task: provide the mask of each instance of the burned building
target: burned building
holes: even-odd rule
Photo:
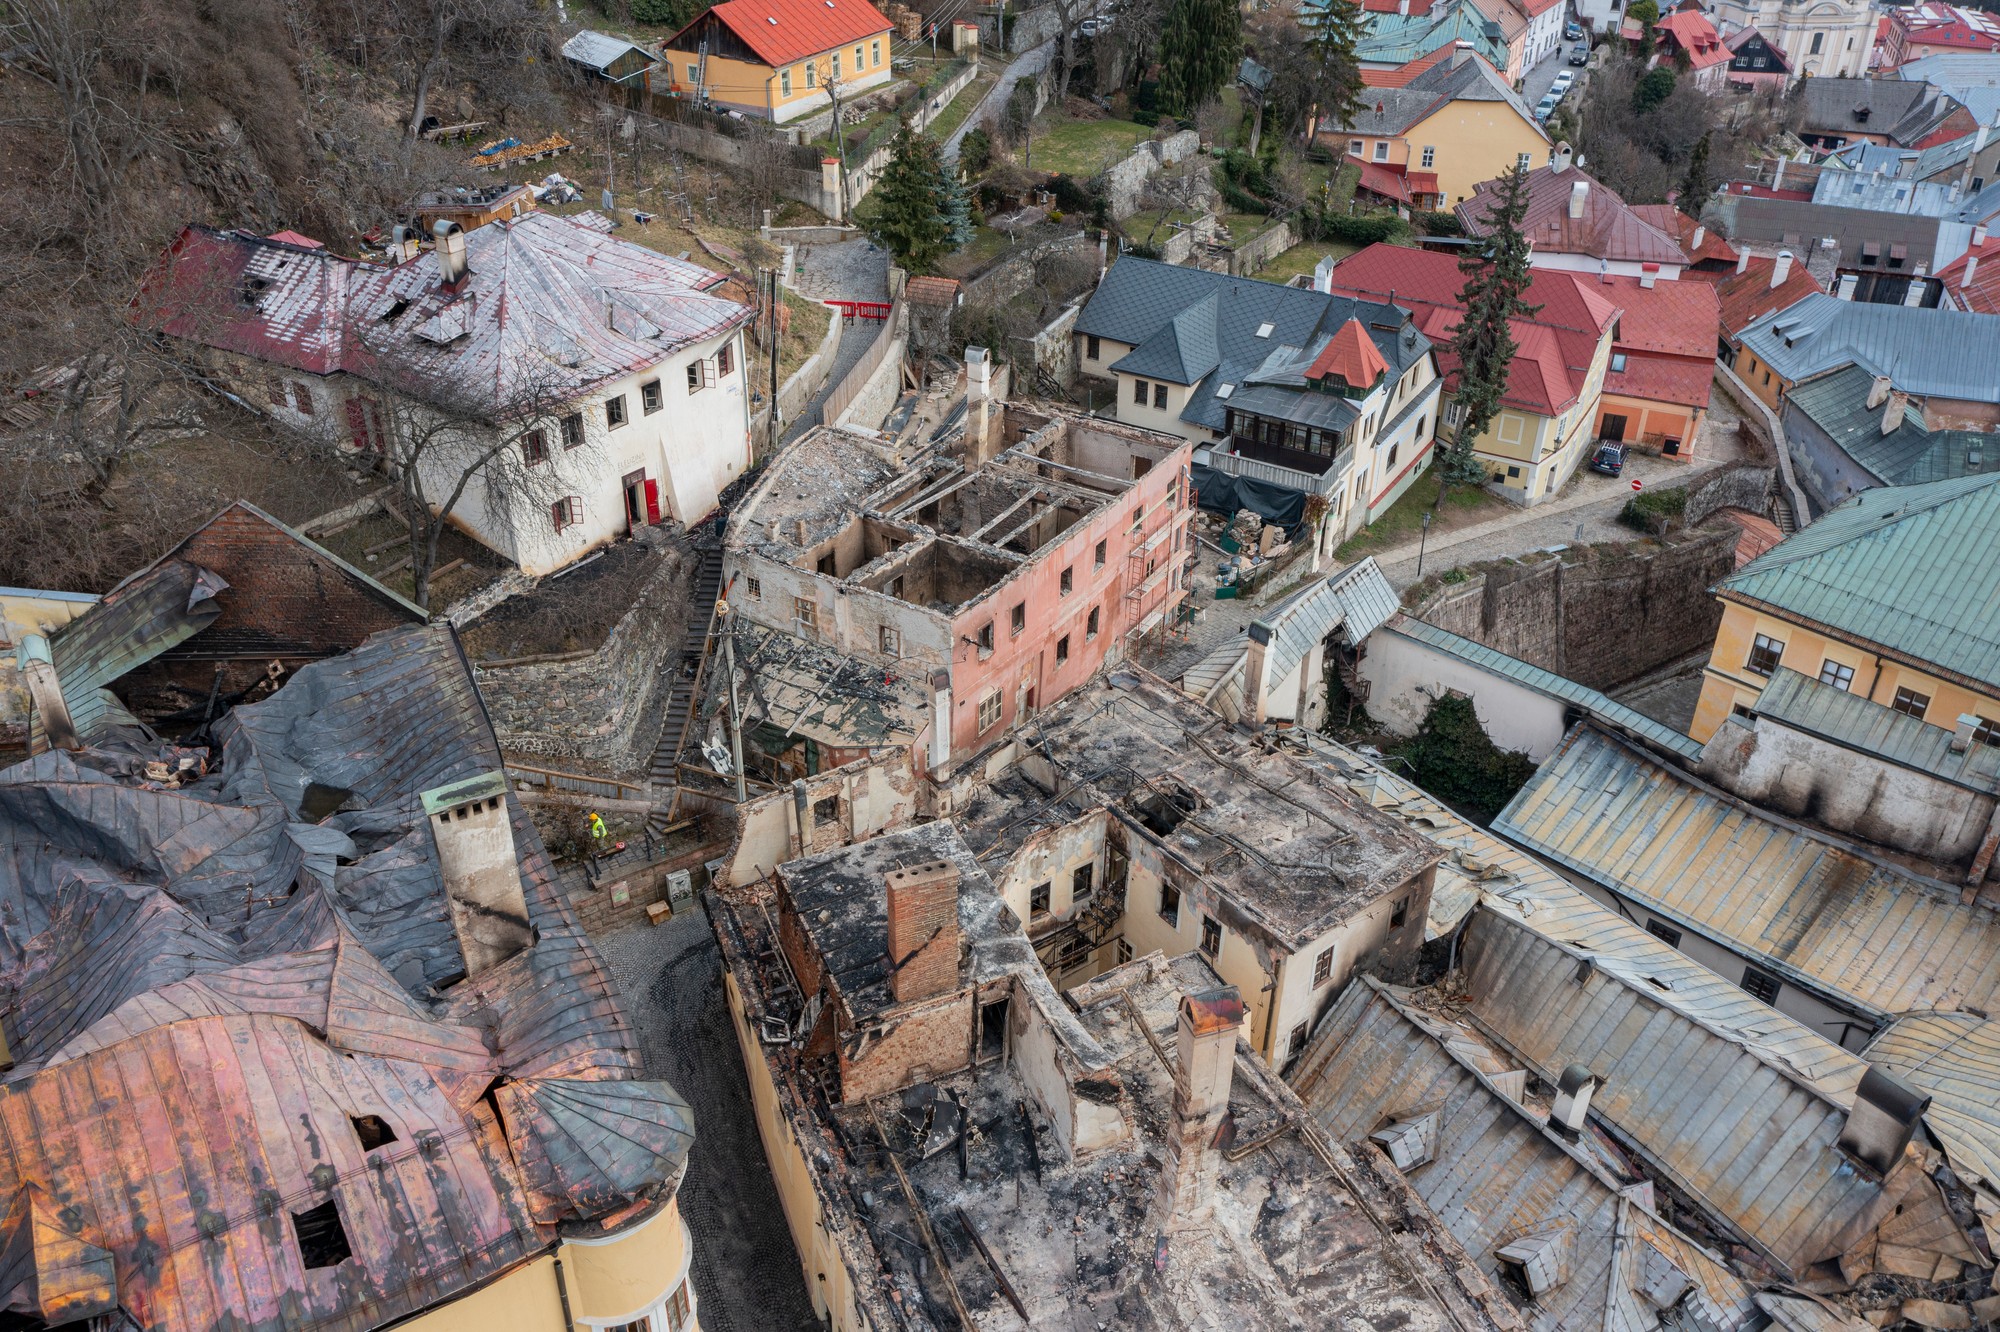
[[[1425,1331],[1520,1328],[1511,1307],[1391,1169],[1322,1140],[1295,1097],[1243,1041],[1244,999],[1199,955],[1146,954],[1058,997],[1020,925],[953,826],[943,821],[788,863],[716,898],[713,922],[725,956],[725,984],[768,1151],[818,1313],[833,1329],[967,1329],[1023,1325],[1160,1329],[1379,1326]]]
[[[895,442],[873,433],[824,428],[807,435],[774,461],[733,516],[725,547],[725,584],[740,662],[766,663],[782,673],[803,654],[825,654],[859,663],[851,687],[865,687],[868,705],[831,719],[802,705],[834,694],[810,689],[793,708],[748,708],[745,725],[771,725],[766,747],[838,751],[828,759],[777,767],[764,775],[804,776],[861,754],[893,749],[911,755],[917,767],[943,769],[1076,688],[1142,636],[1162,629],[1185,596],[1182,568],[1190,558],[1189,446],[1177,439],[1056,407],[1000,406],[984,398],[977,362],[964,424],[939,444]],[[754,694],[756,671],[746,671],[742,687]]]
[[[261,1332],[300,1328],[629,1327],[688,1332],[696,1323],[677,1193],[694,1127],[686,1104],[664,1083],[646,1079],[626,1016],[556,882],[549,858],[501,772],[501,752],[450,627],[407,623],[374,633],[351,651],[307,662],[169,743],[138,723],[95,672],[90,692],[63,686],[76,736],[0,773],[0,1143],[0,1216],[5,1216],[0,1305],[6,1326]],[[163,661],[192,607],[208,616],[230,594],[210,572],[171,558],[72,622],[97,647],[87,660],[126,668]],[[193,571],[150,616],[129,614],[145,587]],[[259,628],[254,606],[237,606],[242,634]]]
[[[1201,953],[1245,996],[1250,1044],[1276,1067],[1290,1061],[1335,993],[1364,963],[1394,973],[1411,964],[1421,943],[1438,849],[1323,776],[1308,749],[1237,729],[1152,676],[1122,668],[1076,693],[1017,732],[1008,754],[989,757],[979,779],[943,796],[968,840],[1053,973],[1069,986],[1144,952]]]

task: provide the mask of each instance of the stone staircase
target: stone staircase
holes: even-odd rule
[[[677,815],[680,757],[686,745],[694,740],[693,723],[705,657],[721,583],[722,555],[720,534],[711,523],[694,536],[699,563],[691,588],[690,609],[680,655],[670,668],[673,675],[658,742],[649,773],[654,803],[645,831],[658,835]]]

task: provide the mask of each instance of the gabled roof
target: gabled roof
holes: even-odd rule
[[[1619,307],[1613,300],[1592,290],[1595,284],[1583,275],[1535,268],[1524,301],[1541,307],[1536,315],[1511,321],[1518,350],[1503,399],[1507,405],[1553,417],[1578,402],[1600,338],[1618,319]],[[1441,370],[1450,381],[1458,366],[1449,344],[1461,314],[1457,296],[1464,284],[1455,256],[1378,243],[1340,260],[1332,272],[1332,290],[1362,299],[1393,303],[1410,310],[1419,329],[1435,345]]]
[[[749,308],[712,292],[723,275],[604,234],[584,222],[537,211],[465,232],[469,276],[455,291],[441,288],[436,258],[428,253],[395,266],[363,263],[241,232],[192,227],[183,232],[149,280],[141,305],[162,329],[175,336],[319,375],[342,371],[365,377],[445,372],[457,383],[502,405],[529,391],[540,397],[569,392],[655,364],[687,345],[718,336],[750,319]]]
[[[1978,743],[1954,749],[1955,732],[1908,715],[1848,690],[1780,665],[1750,708],[1754,715],[1868,755],[1988,794],[2000,789],[2000,746]]]
[[[1337,632],[1345,645],[1356,646],[1399,611],[1400,599],[1372,557],[1365,557],[1353,566],[1312,582],[1257,617],[1256,623],[1271,631],[1265,666],[1266,691],[1276,689],[1306,657]],[[1248,649],[1247,639],[1237,638],[1224,642],[1186,671],[1180,687],[1233,721],[1244,715],[1244,678]]]
[[[1361,83],[1367,87],[1402,87],[1422,72],[1449,58],[1453,53],[1454,47],[1445,46],[1414,58],[1395,68],[1365,68],[1360,71]]]
[[[1676,241],[1633,212],[1616,193],[1574,166],[1559,169],[1552,165],[1534,168],[1527,177],[1528,200],[1521,227],[1536,252],[1575,254],[1601,259],[1680,266],[1688,262]],[[1499,180],[1480,183],[1473,196],[1455,209],[1469,236],[1479,237],[1487,234],[1486,217],[1495,204]],[[1588,186],[1581,217],[1571,218],[1568,211],[1576,183]]]
[[[1744,331],[1741,342],[1780,375],[1793,383],[1854,363],[1891,378],[1897,388],[1923,396],[1982,402],[2000,402],[2000,376],[1994,375],[1991,348],[2000,336],[2000,316],[1844,301],[1827,294],[1812,294],[1783,310],[1760,319]]]
[[[1736,263],[1739,253],[1715,227],[1707,227],[1674,204],[1630,205],[1631,211],[1642,220],[1675,240],[1691,262]],[[1696,233],[1700,233],[1700,244],[1695,244]]]
[[[1953,306],[1976,313],[1992,315],[2000,314],[2000,235],[1994,235],[1937,271],[1937,275],[1943,285],[1945,297]],[[1972,267],[1971,282],[1965,280],[1968,267]]]
[[[1724,39],[1724,46],[1734,55],[1739,53],[1754,40],[1760,43],[1763,51],[1773,63],[1768,70],[1750,71],[1757,73],[1788,73],[1790,69],[1788,58],[1779,45],[1764,38],[1754,26],[1737,29]]]
[[[1776,264],[1776,260],[1752,256],[1740,272],[1728,275],[1715,284],[1720,303],[1719,321],[1722,331],[1733,340],[1738,339],[1747,327],[1767,316],[1787,309],[1809,296],[1819,294],[1821,290],[1804,262],[1793,261],[1784,281],[1774,287],[1771,280]]]
[[[1431,341],[1408,327],[1404,312],[1373,302],[1127,256],[1112,266],[1086,304],[1074,328],[1077,334],[1103,336],[1135,348],[1113,368],[1121,372],[1198,385],[1180,419],[1220,431],[1232,400],[1217,396],[1226,384],[1232,395],[1269,364],[1288,367],[1347,318],[1358,318],[1395,376],[1432,352]],[[1321,394],[1326,404],[1347,408],[1348,400]]]
[[[1573,731],[1494,821],[1495,833],[1688,929],[1700,932],[1784,978],[1881,1017],[1920,1009],[1991,1008],[2000,1000],[2000,917],[1983,905],[1961,903],[1957,885],[1943,885],[1862,856],[1832,837],[1777,820],[1587,724]]]
[[[1802,83],[1803,132],[1840,135],[1879,134],[1900,145],[1913,148],[1948,123],[1954,113],[1963,109],[1958,102],[1927,83],[1898,79],[1820,77]],[[1968,115],[1960,133],[1976,128]]]
[[[1677,10],[1662,18],[1655,24],[1656,30],[1669,34],[1673,46],[1686,53],[1692,69],[1697,72],[1729,59],[1731,53],[1705,15],[1691,10]]]
[[[1350,316],[1332,335],[1304,373],[1309,380],[1336,377],[1346,386],[1371,389],[1388,369],[1388,364],[1374,344],[1360,321]]]
[[[1929,430],[1924,422],[1921,402],[1912,400],[1904,406],[1897,427],[1885,434],[1880,427],[1888,408],[1885,404],[1867,405],[1875,376],[1865,367],[1851,366],[1795,385],[1786,395],[1786,409],[1810,420],[1857,463],[1887,486],[1908,486],[1960,477],[2000,474],[2000,434],[1958,429]]]
[[[1905,30],[1907,41],[1914,44],[1952,47],[1970,51],[2000,51],[2000,23],[1987,13],[1929,0],[1925,2],[1892,9],[1889,14],[1890,23]]]
[[[1543,132],[1532,112],[1484,55],[1472,50],[1459,60],[1453,47],[1444,47],[1391,71],[1364,71],[1364,82],[1374,90],[1361,93],[1356,114],[1351,124],[1341,125],[1329,119],[1322,122],[1322,130],[1389,136],[1403,135],[1453,102],[1503,102],[1539,134]]]
[[[770,67],[784,66],[890,30],[892,23],[867,0],[721,0],[682,28],[681,33],[711,17],[728,27]],[[663,48],[680,37],[679,31],[662,44]]]
[[[564,43],[562,50],[564,57],[601,72],[628,56],[635,54],[648,65],[659,63],[659,58],[632,42],[609,34],[592,30],[581,30]]]
[[[1500,24],[1480,11],[1472,0],[1435,0],[1426,12],[1403,15],[1392,12],[1364,11],[1364,31],[1356,46],[1356,59],[1367,64],[1401,66],[1417,58],[1442,49],[1449,51],[1462,40],[1496,67],[1505,67],[1508,59],[1505,39]]]

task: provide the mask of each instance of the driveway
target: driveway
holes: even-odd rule
[[[872,241],[857,239],[834,244],[807,246],[794,267],[802,269],[789,285],[798,294],[820,301],[836,299],[879,302],[888,300],[889,253]],[[823,421],[823,407],[828,395],[860,360],[886,325],[879,321],[855,320],[843,329],[835,360],[824,383],[806,407],[786,430],[781,443],[788,443]],[[843,317],[835,310],[833,318]]]
[[[1014,87],[1021,79],[1040,72],[1047,64],[1053,53],[1058,38],[1051,39],[1023,53],[1009,64],[993,87],[942,146],[942,154],[947,161],[956,162],[961,141],[969,130],[986,122],[1004,106]]]

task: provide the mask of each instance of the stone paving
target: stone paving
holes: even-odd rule
[[[666,1079],[693,1108],[696,1137],[678,1200],[693,1242],[691,1269],[703,1332],[818,1332],[798,1259],[763,1148],[721,982],[720,954],[703,911],[687,910],[658,926],[637,925],[594,940],[621,994],[640,1045],[647,1074]]]
[[[890,254],[869,240],[859,239],[830,244],[805,247],[796,260],[791,290],[815,300],[887,301]],[[824,402],[831,391],[861,359],[887,322],[857,320],[844,327],[830,374],[802,413],[788,427],[781,442],[788,443],[822,422]]]

